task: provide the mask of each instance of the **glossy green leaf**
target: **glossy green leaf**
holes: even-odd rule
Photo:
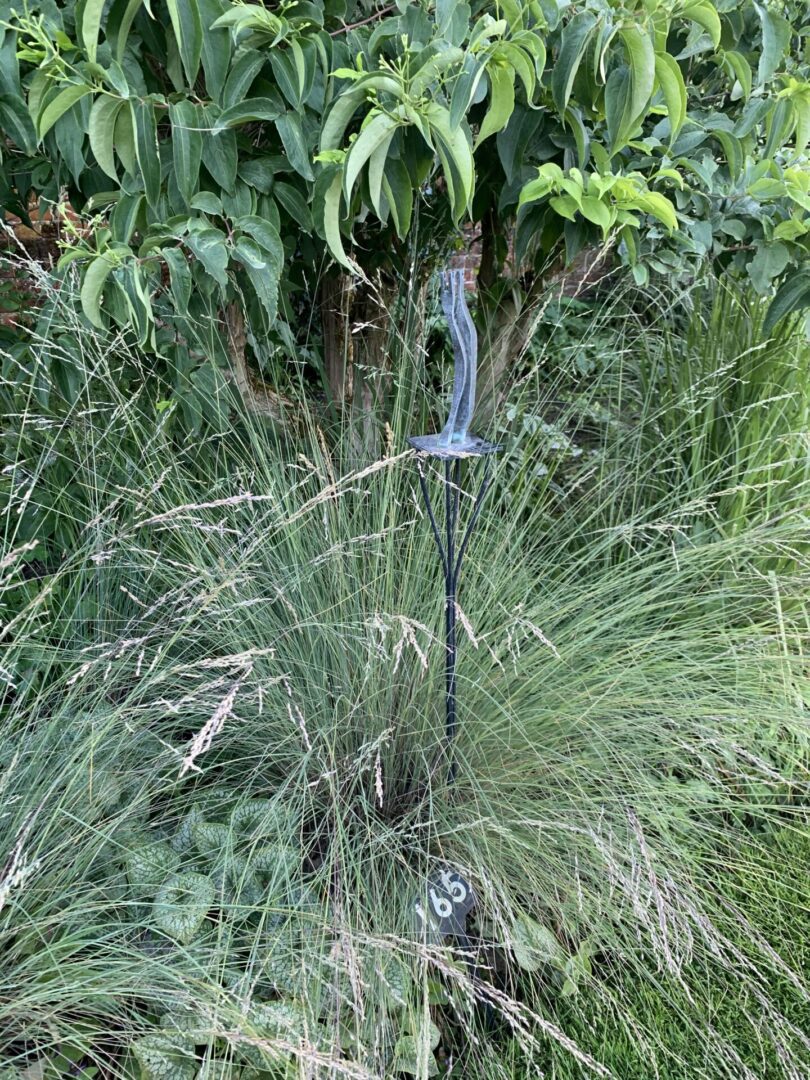
[[[719,16],[714,5],[707,0],[699,0],[699,2],[687,5],[682,12],[682,17],[700,25],[709,35],[715,48],[720,44],[722,30]]]
[[[765,295],[771,290],[773,279],[782,274],[788,263],[790,256],[788,249],[783,243],[778,241],[774,243],[763,244],[759,246],[754,256],[749,262],[746,269],[754,287],[760,295]]]
[[[475,173],[472,152],[464,129],[460,127],[453,129],[450,124],[449,110],[435,102],[424,109],[434,141],[435,148],[441,161],[452,204],[454,218],[458,220],[471,202],[475,183]]]
[[[17,94],[3,92],[0,96],[0,127],[15,144],[27,154],[32,155],[36,152],[37,139],[35,129],[28,111],[25,106],[23,98]]]
[[[114,154],[115,142],[115,131],[117,116],[124,103],[120,98],[101,94],[94,102],[89,117],[88,133],[91,150],[100,168],[114,180],[118,180]]]
[[[106,0],[85,0],[81,20],[81,32],[83,45],[91,62],[95,62],[97,51],[102,15]]]
[[[724,60],[732,70],[737,81],[739,82],[743,97],[747,100],[751,94],[753,83],[753,76],[751,67],[746,58],[739,52],[732,50],[727,50],[723,55]]]
[[[223,106],[227,109],[243,101],[266,61],[266,54],[252,48],[242,53],[232,66],[224,86],[223,95]]]
[[[116,264],[110,257],[103,254],[96,257],[88,264],[83,277],[80,293],[80,300],[84,314],[93,325],[102,328],[104,324],[101,314],[101,300],[104,287],[109,276]]]
[[[205,76],[206,91],[213,101],[219,103],[223,94],[233,49],[230,32],[226,29],[213,28],[212,24],[227,9],[224,0],[198,0],[203,33],[202,44],[202,64]]]
[[[203,33],[198,0],[166,0],[178,49],[189,86],[193,86],[196,79],[202,53]]]
[[[233,193],[238,167],[238,154],[236,134],[232,129],[219,130],[215,125],[220,115],[209,107],[205,114],[206,125],[210,125],[212,131],[203,138],[202,163],[216,182],[228,193]]]
[[[124,169],[130,176],[134,176],[137,170],[137,162],[133,116],[131,108],[125,106],[118,112],[115,127],[115,148],[119,159]]]
[[[345,172],[344,187],[347,203],[350,203],[355,184],[361,170],[378,148],[389,143],[399,123],[398,119],[386,112],[377,112],[371,114],[348,153],[345,164]]]
[[[253,288],[270,321],[274,321],[276,317],[278,293],[278,273],[269,257],[255,241],[248,237],[242,236],[235,243],[233,251],[234,258],[243,265]]]
[[[552,95],[558,111],[562,113],[567,105],[571,94],[574,80],[591,38],[597,26],[597,18],[595,14],[586,10],[578,13],[567,23],[563,31],[559,53],[553,65],[551,83]]]
[[[276,181],[273,187],[273,193],[277,201],[281,204],[297,227],[308,233],[312,231],[312,222],[310,209],[303,195],[292,185],[282,181]]]
[[[276,120],[275,123],[288,159],[297,173],[308,180],[313,180],[314,178],[301,120],[297,113],[289,111]]]
[[[488,110],[481,125],[475,144],[476,150],[484,140],[505,128],[513,112],[515,103],[514,70],[511,66],[503,64],[489,66],[487,70],[490,84],[490,101]]]
[[[131,240],[138,226],[144,205],[144,196],[140,194],[128,195],[124,193],[118,201],[112,212],[110,219],[110,226],[114,240],[121,243],[128,244]]]
[[[187,315],[192,289],[192,279],[191,272],[185,252],[179,247],[169,247],[161,249],[161,254],[169,269],[171,293],[175,307],[181,315]]]
[[[323,227],[326,243],[334,259],[348,270],[353,271],[357,268],[345,253],[340,227],[340,213],[343,189],[343,179],[342,170],[337,170],[324,194],[323,213]]]
[[[203,137],[203,120],[200,109],[190,101],[184,100],[169,105],[169,116],[171,125],[173,162],[177,186],[186,203],[190,202],[198,187],[199,174],[202,157]]]
[[[636,25],[620,28],[619,34],[626,50],[631,76],[631,90],[628,102],[627,124],[630,129],[644,116],[653,91],[656,71],[656,58],[652,40],[647,32]]]
[[[676,60],[670,55],[665,53],[655,54],[655,74],[665,102],[670,125],[670,143],[674,142],[683,125],[686,118],[687,106],[687,92],[680,67]]]
[[[144,0],[129,0],[120,6],[120,14],[116,11],[117,5],[112,8],[105,31],[109,40],[114,43],[114,54],[118,62],[123,58],[132,24],[138,12],[143,5]]]
[[[791,24],[776,8],[755,2],[753,6],[757,13],[761,24],[762,38],[762,49],[760,55],[756,85],[761,86],[768,82],[779,67],[790,43],[791,31]]]
[[[233,223],[234,228],[249,234],[260,246],[276,272],[280,274],[284,261],[284,249],[276,226],[271,222],[257,215],[245,215],[235,219]]]
[[[131,106],[135,139],[135,148],[138,165],[143,179],[147,200],[152,208],[156,207],[160,196],[161,186],[161,166],[157,135],[157,127],[154,104],[148,100],[132,100]]]
[[[38,119],[37,124],[38,134],[40,141],[59,119],[80,100],[92,91],[91,86],[84,84],[69,84],[48,101]]]
[[[803,268],[788,277],[786,281],[782,283],[769,307],[763,326],[764,332],[769,335],[781,320],[787,316],[810,306],[810,269]]]
[[[227,128],[235,127],[241,124],[260,121],[269,122],[277,120],[286,111],[275,99],[257,97],[243,101],[224,110],[216,120],[213,131],[214,134]]]
[[[324,121],[321,133],[320,151],[335,149],[341,146],[348,126],[352,118],[369,91],[389,93],[401,98],[403,94],[402,84],[392,76],[375,74],[364,78],[340,94],[335,100]]]
[[[391,215],[399,238],[404,239],[409,232],[412,216],[414,200],[414,193],[408,169],[400,159],[393,159],[389,158],[386,163],[385,169],[382,180],[382,190],[388,202]]]
[[[216,228],[209,228],[195,233],[190,233],[184,242],[202,265],[207,273],[224,289],[227,285],[227,269],[229,260],[225,234]],[[199,832],[202,836],[202,825]]]

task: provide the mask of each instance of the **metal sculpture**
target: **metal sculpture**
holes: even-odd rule
[[[448,784],[454,783],[457,770],[454,748],[458,726],[456,669],[457,661],[457,591],[463,561],[471,535],[478,520],[490,481],[489,459],[500,447],[469,432],[475,401],[477,362],[477,335],[465,298],[463,270],[449,270],[441,273],[441,302],[447,320],[454,352],[454,374],[452,399],[447,423],[438,435],[411,436],[408,441],[419,453],[417,460],[421,490],[444,573],[446,653],[445,676],[446,726],[444,748],[448,762]],[[463,460],[484,458],[484,472],[465,528],[459,542],[458,531]],[[440,459],[443,465],[444,511],[444,536],[440,530],[425,474],[423,455]]]

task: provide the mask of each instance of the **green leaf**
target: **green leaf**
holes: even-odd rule
[[[358,269],[345,253],[340,227],[340,210],[343,187],[343,179],[342,170],[336,170],[334,175],[324,195],[323,214],[323,222],[324,234],[327,245],[334,259],[348,270],[353,272]]]
[[[747,100],[751,94],[753,82],[753,76],[751,67],[746,58],[739,52],[732,50],[724,51],[723,58],[732,70],[737,81],[739,82],[743,97]]]
[[[675,210],[671,202],[665,196],[658,192],[641,192],[634,197],[634,206],[661,221],[671,233],[678,228],[678,221]]]
[[[272,260],[255,241],[248,237],[242,236],[236,240],[233,251],[234,258],[242,263],[253,288],[271,323],[276,319],[279,277]]]
[[[175,1036],[146,1036],[132,1041],[131,1048],[134,1055],[141,1067],[144,1080],[194,1080],[197,1074],[199,1065],[194,1053],[193,1042],[179,1033]]]
[[[517,963],[525,971],[534,972],[544,965],[549,965],[559,968],[565,963],[566,953],[553,933],[545,927],[527,915],[523,914],[516,919],[512,929],[512,948]]]
[[[799,270],[788,278],[779,288],[768,310],[763,325],[764,332],[769,335],[781,319],[790,314],[810,306],[810,269],[805,268]]]
[[[227,29],[215,29],[211,26],[226,9],[224,0],[199,0],[199,8],[203,29],[202,62],[205,75],[205,82],[207,93],[215,102],[219,102],[223,92],[233,50],[231,35]]]
[[[188,315],[188,305],[191,297],[192,285],[191,271],[184,251],[179,247],[165,247],[160,252],[169,269],[171,294],[176,310],[182,315]],[[187,830],[190,838],[190,823]],[[196,821],[199,817],[195,817],[191,820]]]
[[[186,203],[190,202],[198,187],[199,173],[202,156],[203,143],[201,110],[190,101],[184,100],[169,105],[169,116],[171,125],[173,162],[177,187]]]
[[[225,109],[217,119],[212,132],[215,134],[227,128],[250,122],[263,121],[275,121],[285,112],[276,100],[268,98],[252,98]]]
[[[125,194],[121,196],[113,210],[110,219],[110,226],[113,238],[120,243],[129,244],[138,226],[138,222],[143,209],[144,197],[141,193],[130,195]]]
[[[552,95],[559,114],[563,113],[568,103],[577,72],[597,23],[597,16],[589,11],[580,11],[568,22],[563,31],[559,53],[553,66],[551,82]]]
[[[102,292],[108,277],[116,265],[116,261],[103,254],[93,259],[88,265],[85,271],[80,292],[80,300],[84,314],[92,324],[100,328],[104,326],[100,309]]]
[[[256,241],[271,260],[274,270],[280,274],[284,261],[284,250],[277,228],[269,221],[256,215],[245,215],[235,219],[233,225],[235,229],[239,229],[248,234]]]
[[[289,111],[276,120],[275,124],[282,141],[285,152],[290,163],[298,174],[308,180],[315,180],[308,152],[300,116],[296,113]]]
[[[439,1075],[439,1068],[432,1051],[438,1046],[441,1036],[437,1026],[431,1022],[424,1034],[415,1035],[403,1034],[397,1040],[394,1051],[394,1070],[408,1073],[416,1076],[426,1076],[430,1077]]]
[[[631,113],[629,105],[632,93],[632,80],[630,70],[625,64],[612,70],[607,82],[605,92],[605,107],[607,128],[610,139],[611,156],[625,145],[633,129],[632,123],[627,123]]]
[[[312,220],[310,210],[304,197],[296,188],[286,182],[276,181],[273,188],[273,195],[290,216],[299,228],[308,233],[312,231]]]
[[[115,144],[115,131],[117,116],[124,103],[121,99],[103,94],[98,97],[93,104],[89,115],[88,132],[91,150],[100,168],[114,180],[118,181],[114,152]]]
[[[382,181],[382,189],[388,202],[390,210],[398,236],[403,240],[409,232],[413,212],[414,194],[410,175],[406,166],[400,159],[393,159],[389,158],[386,163],[385,170]]]
[[[153,906],[153,916],[157,927],[182,944],[188,944],[197,934],[214,903],[215,889],[212,878],[199,873],[188,872],[173,875],[158,889]]]
[[[597,225],[602,229],[603,237],[606,237],[610,227],[613,222],[613,216],[609,207],[598,198],[594,196],[582,196],[579,207],[580,211],[586,219]]]
[[[450,120],[452,128],[456,128],[467,112],[486,69],[485,64],[468,52],[461,72],[454,81],[451,99]]]
[[[399,124],[398,120],[387,112],[371,112],[360,133],[350,149],[345,162],[345,171],[344,188],[347,204],[350,204],[354,187],[360,172],[371,156],[381,145],[388,143]]]
[[[791,101],[795,115],[795,150],[797,154],[802,154],[810,140],[810,91],[792,96]]]
[[[14,143],[27,154],[32,155],[36,152],[37,139],[36,132],[29,113],[25,106],[23,98],[19,94],[3,93],[0,97],[0,126]]]
[[[202,24],[197,0],[166,0],[175,38],[189,86],[193,86],[199,69],[203,40]]]
[[[131,100],[131,105],[135,138],[135,146],[137,161],[143,178],[145,191],[148,203],[153,208],[157,207],[161,188],[161,166],[157,135],[157,128],[154,104],[148,100]]]
[[[38,119],[37,128],[40,141],[60,118],[82,98],[92,92],[92,88],[85,84],[70,84],[47,103]]]
[[[234,63],[228,75],[223,92],[223,106],[227,109],[242,102],[266,61],[266,54],[257,50],[247,50]]]
[[[670,124],[670,145],[674,142],[686,118],[687,104],[687,93],[680,66],[672,56],[666,53],[660,53],[655,55],[655,75],[658,81],[667,109],[667,114]]]
[[[360,104],[365,100],[368,92],[389,93],[401,99],[404,94],[401,82],[392,76],[374,74],[363,78],[336,97],[325,119],[321,132],[320,147],[321,151],[339,148],[343,140],[346,128]]]
[[[631,76],[631,90],[628,102],[628,111],[627,124],[631,130],[644,115],[653,92],[656,69],[656,58],[653,42],[646,30],[640,29],[635,25],[621,28],[619,34],[624,44],[628,58]]]
[[[218,229],[210,228],[194,233],[190,233],[187,237],[185,243],[202,265],[207,273],[224,289],[227,285],[228,252],[225,234]],[[198,835],[195,831],[195,842]],[[202,829],[202,823],[199,828]]]
[[[90,61],[95,63],[102,15],[106,0],[85,0],[81,21],[81,36],[84,47]]]
[[[115,126],[115,148],[125,172],[131,176],[135,176],[137,169],[137,163],[133,115],[130,107],[123,107],[118,113]]]
[[[472,201],[475,179],[475,171],[472,153],[466,134],[462,126],[452,130],[449,120],[449,111],[436,103],[432,103],[424,109],[435,143],[435,148],[441,161],[453,211],[454,220],[458,220]]]
[[[138,889],[154,893],[157,889],[176,868],[179,862],[179,855],[167,844],[160,840],[137,847],[130,851],[126,859],[126,871],[129,882]]]
[[[232,129],[217,130],[215,125],[220,112],[214,107],[209,107],[205,113],[207,125],[213,120],[212,130],[203,140],[202,160],[206,168],[216,182],[229,194],[233,194],[238,164],[238,155],[236,134]]]
[[[791,24],[783,15],[773,8],[755,2],[754,6],[760,20],[762,32],[762,49],[758,66],[757,85],[761,86],[768,82],[779,67],[790,42],[791,32]]]
[[[715,48],[719,47],[722,31],[720,20],[714,5],[706,0],[700,0],[700,2],[688,5],[682,12],[682,17],[699,24],[709,35]]]
[[[515,100],[515,71],[510,65],[502,64],[487,67],[490,85],[490,101],[488,109],[480,128],[474,149],[478,148],[485,139],[505,128],[514,110]]]
[[[126,6],[121,8],[120,18],[116,18],[116,5],[111,10],[105,32],[108,36],[108,40],[115,41],[114,55],[119,62],[123,58],[132,24],[139,9],[143,6],[144,0],[128,0]]]
[[[773,279],[783,272],[789,260],[789,251],[785,245],[778,241],[774,243],[761,245],[747,265],[747,272],[757,292],[761,295],[766,295],[771,289]]]

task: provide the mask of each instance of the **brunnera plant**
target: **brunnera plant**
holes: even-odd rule
[[[23,6],[0,3],[0,120],[5,136],[2,202],[24,215],[32,193],[95,216],[90,231],[69,236],[61,264],[79,263],[84,314],[97,327],[109,322],[133,330],[142,349],[165,354],[191,349],[191,367],[228,362],[220,313],[247,306],[254,360],[266,362],[266,339],[293,354],[302,313],[318,298],[324,319],[350,324],[380,300],[380,283],[403,274],[417,217],[423,219],[417,273],[427,278],[466,220],[480,228],[483,250],[479,317],[486,328],[483,387],[495,387],[530,337],[536,300],[552,274],[587,247],[611,244],[642,285],[651,272],[673,276],[710,259],[721,269],[750,277],[759,293],[777,292],[770,322],[810,302],[810,272],[804,266],[810,226],[808,10],[802,0],[538,0],[489,3],[299,0],[274,6],[213,0],[36,2]],[[351,394],[344,338],[325,332],[322,373],[335,401]],[[330,304],[336,274],[355,279],[348,303]],[[380,345],[364,362],[385,366]]]

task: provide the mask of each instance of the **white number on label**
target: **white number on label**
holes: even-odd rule
[[[435,888],[431,888],[429,892],[433,908],[437,916],[441,919],[449,917],[452,912],[452,904],[450,900],[439,895]]]
[[[438,932],[439,928],[432,918],[427,917],[423,908],[421,902],[417,901],[415,905],[415,909],[418,916],[423,923],[427,923],[432,931]]]
[[[457,879],[453,879],[449,872],[445,871],[441,874],[442,884],[452,897],[454,903],[459,904],[463,902],[467,896],[467,890],[463,883]]]

